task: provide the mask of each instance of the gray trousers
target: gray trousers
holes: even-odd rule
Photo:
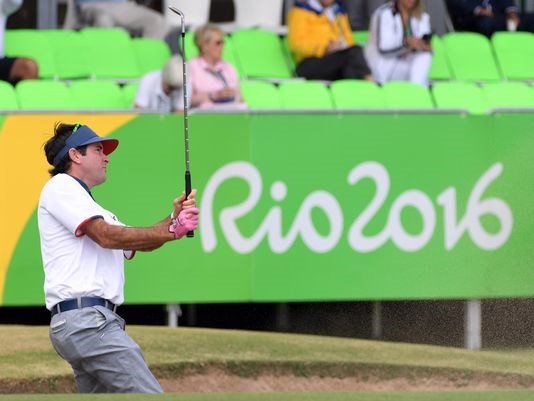
[[[170,28],[162,14],[145,6],[139,5],[133,1],[129,1],[125,3],[116,3],[103,0],[99,2],[84,3],[80,5],[80,16],[83,22],[92,26],[101,27],[121,27],[131,32],[140,32],[142,36],[163,40],[169,31]]]
[[[114,312],[102,306],[95,306],[58,313],[52,317],[49,333],[53,347],[60,356],[71,364],[78,392],[83,393],[163,393],[162,388],[147,366],[140,348],[128,335],[124,330],[125,321]]]

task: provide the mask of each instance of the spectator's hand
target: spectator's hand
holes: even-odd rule
[[[431,48],[430,44],[421,38],[417,38],[412,36],[406,38],[406,43],[408,47],[415,50],[425,51],[429,51],[432,49]]]
[[[477,16],[493,17],[493,12],[491,7],[480,7],[476,13]]]
[[[218,91],[211,93],[209,97],[211,101],[215,102],[224,100],[233,99],[236,97],[236,90],[233,88],[225,88]]]
[[[510,20],[514,21],[516,27],[518,27],[520,23],[520,18],[518,14],[514,12],[512,12],[507,14],[507,19]]]
[[[341,43],[338,41],[329,41],[327,46],[325,50],[325,53],[328,54],[333,53],[341,49],[342,47]]]

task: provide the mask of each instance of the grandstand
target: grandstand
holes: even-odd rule
[[[353,115],[382,114],[386,115],[411,114],[429,116],[449,114],[481,118],[502,110],[528,114],[534,113],[534,34],[500,32],[489,39],[477,33],[451,32],[432,38],[434,57],[430,73],[431,87],[427,88],[405,82],[392,82],[380,86],[367,81],[347,80],[332,82],[304,81],[294,75],[294,66],[283,27],[263,21],[256,27],[227,24],[224,59],[236,66],[241,84],[241,89],[251,115],[295,112],[300,115],[331,114],[343,119]],[[133,37],[120,28],[96,28],[86,27],[79,30],[57,29],[7,29],[5,37],[5,55],[33,57],[39,63],[40,80],[20,82],[16,87],[0,81],[0,109],[3,115],[14,115],[34,112],[133,112],[133,100],[139,79],[146,72],[162,68],[171,53],[164,41]],[[433,301],[423,305],[414,300],[390,299],[386,301],[370,297],[360,302],[344,303],[340,301],[317,303],[316,313],[307,302],[266,302],[251,306],[210,304],[207,297],[203,303],[184,302],[185,322],[191,325],[234,325],[241,328],[290,330],[413,341],[445,343],[472,348],[480,348],[480,319],[482,307],[478,298],[465,302],[457,295],[445,300]],[[429,321],[426,335],[410,326],[414,315],[425,316]],[[125,313],[129,320],[135,322],[135,315],[147,314],[143,307],[132,305]],[[343,317],[364,322],[361,327],[349,329],[336,320]],[[190,29],[186,35],[187,59],[196,56]],[[155,313],[149,309],[148,320],[160,315],[162,320],[179,310],[170,305],[168,315],[162,310]],[[527,299],[508,303],[510,310],[519,305],[526,311],[534,309]],[[356,31],[353,35],[359,43],[365,43],[367,31]],[[207,13],[200,13],[192,28],[207,18]],[[384,126],[391,127],[397,123],[392,119],[384,118]],[[389,338],[381,329],[389,318]],[[248,326],[243,326],[242,315],[254,321]],[[396,313],[400,310],[407,311],[404,322]],[[249,121],[237,120],[241,127],[248,127]],[[452,334],[453,341],[435,332]],[[473,336],[466,339],[462,336],[468,329]],[[224,118],[214,112],[213,120],[219,121]],[[441,322],[433,322],[433,314],[441,317]],[[205,126],[211,126],[207,119],[199,119]],[[492,308],[498,301],[492,300],[486,303]],[[319,322],[311,322],[313,316],[320,317]],[[272,185],[273,200],[277,193]],[[224,313],[231,315],[224,321]],[[210,313],[218,317],[207,318]]]

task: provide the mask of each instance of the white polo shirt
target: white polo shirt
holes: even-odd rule
[[[164,93],[162,87],[162,71],[157,70],[145,74],[140,80],[135,99],[135,104],[145,109],[156,112],[166,113],[173,112],[177,109],[183,110],[184,106],[182,88],[172,91],[169,96]],[[191,86],[188,82],[188,94],[191,94]]]
[[[116,304],[122,304],[124,300],[124,250],[108,249],[103,248],[87,236],[80,232],[80,227],[90,219],[102,217],[107,223],[124,226],[113,214],[96,203],[86,188],[74,178],[66,174],[58,174],[50,179],[44,186],[40,197],[38,209],[38,222],[45,279],[44,288],[47,308],[51,309],[54,305],[61,301],[82,296],[92,296],[107,299]]]

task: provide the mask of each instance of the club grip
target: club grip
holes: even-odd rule
[[[185,186],[186,200],[187,198],[191,192],[192,188],[191,183],[191,176],[190,171],[186,171],[185,174]],[[192,238],[194,237],[194,231],[188,231],[186,235],[187,237]]]

